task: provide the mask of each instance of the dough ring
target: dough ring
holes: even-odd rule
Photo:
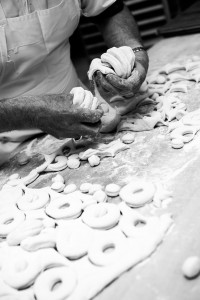
[[[200,128],[200,127],[190,126],[183,125],[183,126],[177,128],[171,132],[170,137],[173,141],[175,139],[180,139],[185,143],[187,143],[191,141],[194,137],[197,132]],[[189,133],[189,137],[188,135]]]
[[[48,203],[49,199],[49,195],[47,191],[43,189],[37,190],[32,189],[32,190],[27,189],[26,188],[25,193],[17,202],[17,205],[19,209],[25,211],[39,209],[43,207]]]
[[[0,237],[5,237],[19,225],[25,220],[25,214],[19,210],[17,209],[11,209],[13,210],[7,211],[5,212],[0,215]]]
[[[76,273],[74,271],[71,267],[59,267],[55,268],[49,269],[39,275],[35,282],[33,289],[37,300],[42,300],[46,299],[51,300],[58,300],[67,299],[76,287],[77,279]],[[55,285],[59,284],[57,287]]]
[[[56,247],[59,253],[64,256],[70,259],[77,259],[87,254],[90,243],[91,244],[93,237],[93,231],[85,225],[80,223],[79,226],[75,226],[72,222],[72,226],[63,224],[59,225],[58,227],[56,239]]]
[[[121,230],[127,237],[136,238],[147,238],[150,233],[151,231],[152,233],[155,228],[157,224],[158,226],[157,218],[155,217],[151,217],[147,218],[142,216],[142,215],[133,212],[133,214],[128,216],[122,216],[119,223],[119,226]]]
[[[109,235],[111,236],[106,236],[97,240],[96,238],[95,242],[90,246],[88,253],[89,260],[94,264],[98,266],[105,266],[113,264],[119,261],[123,256],[126,252],[124,251],[127,246],[126,243],[126,239],[121,237],[121,238],[114,236]],[[108,250],[113,250],[109,252],[108,251]]]
[[[110,203],[101,203],[97,204],[94,204],[87,207],[83,213],[82,217],[82,221],[86,224],[92,228],[97,229],[105,229],[105,230],[113,227],[118,223],[120,216],[120,211],[118,207],[114,204]]]
[[[6,262],[3,266],[2,271],[2,277],[5,282],[10,286],[16,289],[23,289],[28,287],[33,283],[35,279],[41,271],[40,261],[36,259],[36,257],[29,253],[24,251],[19,251],[21,252],[14,253],[14,255],[9,259]]]
[[[126,202],[129,206],[134,207],[140,207],[152,201],[154,196],[155,190],[155,188],[153,184],[149,182],[146,182],[142,180],[140,181],[134,181],[128,184],[121,189],[119,194],[122,200]]]
[[[46,214],[55,219],[71,219],[76,218],[81,215],[82,209],[82,201],[69,195],[65,195],[67,196],[59,197],[57,198],[50,202],[50,203],[46,208]]]

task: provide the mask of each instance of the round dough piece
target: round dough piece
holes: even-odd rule
[[[94,167],[100,164],[100,159],[97,155],[93,155],[89,157],[88,160],[89,163],[91,167]]]
[[[55,182],[51,185],[51,189],[57,192],[58,192],[58,193],[63,191],[65,187],[65,184],[61,183],[63,182],[57,181]]]
[[[67,299],[73,291],[75,288],[77,281],[77,277],[75,271],[70,267],[57,267],[55,268],[49,269],[40,274],[36,280],[33,289],[37,300],[42,300],[46,299],[51,300],[60,300]],[[58,285],[57,287],[55,286]]]
[[[119,194],[121,199],[126,202],[129,206],[134,207],[140,207],[152,201],[155,193],[155,187],[152,183],[141,180],[142,181],[135,181],[131,182],[125,186],[121,189]]]
[[[135,139],[135,134],[131,133],[125,133],[127,134],[123,135],[121,139],[123,143],[128,144],[133,143]]]
[[[69,159],[67,163],[68,168],[72,169],[76,169],[80,167],[80,160],[79,159],[71,158],[73,159]]]
[[[109,229],[113,227],[118,223],[120,216],[120,212],[119,208],[115,204],[109,203],[100,203],[98,204],[94,204],[87,207],[84,211],[82,215],[82,221],[86,224],[92,228],[97,229]]]
[[[92,184],[90,183],[83,183],[82,185],[81,183],[80,190],[82,193],[88,193],[90,189],[92,186]]]
[[[75,192],[77,190],[77,186],[74,184],[71,184],[67,185],[64,189],[64,193],[67,194]]]
[[[118,196],[121,188],[119,185],[112,183],[110,184],[108,184],[105,189],[106,194],[111,197],[115,197]]]
[[[200,258],[197,256],[191,256],[186,259],[182,266],[182,271],[184,276],[188,278],[194,278],[198,275],[200,274]]]
[[[56,176],[52,178],[52,182],[60,182],[64,184],[65,182],[65,181],[62,175],[58,174]]]

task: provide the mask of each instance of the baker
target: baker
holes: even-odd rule
[[[148,57],[142,45],[136,24],[128,8],[124,5],[122,0],[4,0],[0,0],[0,132],[0,156],[16,147],[17,143],[22,141],[32,134],[42,131],[59,138],[93,135],[99,131],[101,118],[103,113],[100,107],[94,110],[90,109],[91,105],[87,107],[79,107],[73,103],[74,97],[70,92],[73,87],[83,86],[80,81],[70,58],[70,48],[69,39],[78,25],[81,14],[89,18],[98,25],[108,47],[130,46],[135,53],[136,59],[134,74],[128,78],[123,80],[116,75],[103,75],[100,71],[96,72],[94,78],[103,96],[116,91],[123,96],[132,97],[144,81],[148,67]]]

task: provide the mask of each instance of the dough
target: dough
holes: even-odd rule
[[[72,268],[70,267],[57,267],[59,268],[55,268],[47,270],[39,275],[35,282],[33,289],[37,300],[42,300],[46,299],[53,300],[60,300],[68,298],[73,291],[76,285],[77,277],[76,279],[76,274]],[[55,287],[57,283],[59,284],[58,288]]]
[[[59,253],[68,258],[73,260],[78,259],[82,257],[87,254],[89,247],[89,246],[93,241],[93,231],[87,226],[81,223],[73,221],[72,221],[65,224],[60,224],[57,229],[56,243],[56,247]]]
[[[128,144],[133,143],[135,139],[135,134],[131,133],[125,133],[127,134],[123,135],[121,139],[123,143]]]
[[[11,246],[16,246],[20,244],[25,238],[39,234],[44,228],[44,225],[42,221],[40,220],[39,220],[30,219],[26,220],[19,225],[7,235],[7,243]]]
[[[132,182],[131,182],[125,186],[121,189],[119,194],[121,199],[126,202],[129,206],[134,207],[139,207],[144,205],[152,201],[155,193],[155,188],[153,184],[152,183],[141,180],[136,180]]]
[[[113,227],[118,223],[120,216],[120,212],[118,208],[115,204],[109,203],[100,203],[96,204],[86,207],[82,215],[82,218],[83,222],[92,228],[97,229],[109,229]]]
[[[80,160],[78,159],[73,158],[69,160],[68,159],[67,164],[68,168],[73,169],[78,169],[80,166]]]
[[[105,187],[105,191],[107,195],[111,197],[115,197],[118,196],[121,188],[119,185],[112,183],[110,184],[109,184]]]
[[[71,219],[76,218],[81,215],[82,209],[82,204],[80,200],[76,198],[71,194],[67,194],[69,195],[61,196],[60,196],[52,201],[50,203],[46,208],[46,214],[51,217],[55,219]]]
[[[77,190],[77,186],[74,184],[68,184],[64,189],[64,193],[67,194],[69,194],[75,192]]]
[[[192,257],[188,257],[184,262],[182,266],[182,271],[184,276],[189,279],[194,278],[200,274],[200,258],[197,256],[190,256]]]
[[[88,160],[89,163],[91,167],[98,166],[100,163],[100,159],[97,155],[93,155],[89,157]]]

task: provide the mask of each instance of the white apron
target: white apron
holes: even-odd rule
[[[77,75],[70,58],[70,50],[69,37],[71,36],[78,24],[80,16],[80,9],[78,0],[31,0],[17,0],[12,1],[12,11],[10,8],[9,0],[0,0],[0,99],[16,97],[22,95],[32,95],[60,93],[65,92],[69,93],[72,88],[80,85]],[[13,150],[18,145],[17,141],[21,142],[26,139],[28,135],[34,134],[40,132],[38,129],[31,131],[25,131],[5,133],[0,133],[0,165],[5,158],[6,154]],[[8,145],[5,141],[9,141]],[[17,8],[14,4],[17,3]]]

